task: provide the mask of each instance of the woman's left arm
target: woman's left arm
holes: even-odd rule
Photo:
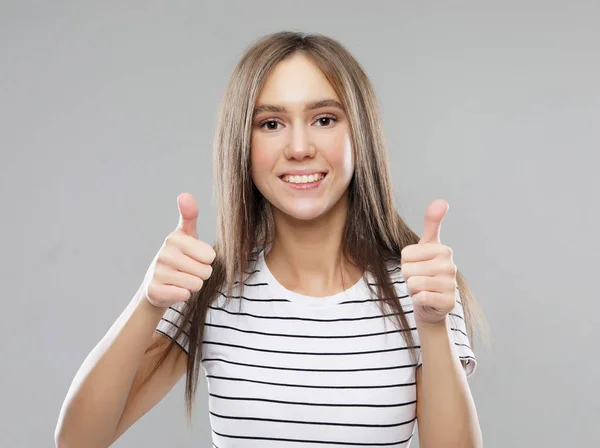
[[[406,282],[407,293],[412,297],[414,317],[421,348],[421,364],[417,369],[416,377],[417,389],[417,416],[420,446],[424,448],[478,448],[482,446],[482,437],[475,406],[461,361],[457,351],[459,347],[452,336],[448,314],[458,306],[462,307],[456,279],[457,268],[453,261],[453,250],[440,242],[441,223],[449,208],[448,203],[442,200],[434,200],[426,210],[423,234],[418,243],[405,246],[401,252],[401,270]],[[465,350],[468,344],[461,344]]]
[[[419,331],[422,365],[417,368],[417,416],[420,448],[441,448],[445,447],[468,448],[482,447],[482,436],[475,405],[467,380],[464,368],[455,350],[455,346],[450,331],[450,327],[447,317],[440,322],[428,325],[421,324]]]

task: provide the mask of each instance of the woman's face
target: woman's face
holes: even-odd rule
[[[340,101],[333,88],[315,64],[302,54],[297,54],[279,62],[268,78],[258,98],[253,121],[251,145],[251,176],[258,189],[274,207],[273,212],[277,214],[278,210],[296,219],[310,220],[325,214],[343,199],[347,199],[347,191],[354,169],[354,162],[348,121]],[[281,177],[296,170],[304,170],[308,173],[327,173],[317,188],[305,189],[294,188]]]

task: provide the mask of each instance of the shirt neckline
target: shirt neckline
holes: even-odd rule
[[[301,294],[290,290],[285,287],[274,277],[267,264],[264,257],[266,249],[262,248],[258,254],[257,259],[260,271],[262,272],[270,288],[276,296],[287,299],[291,302],[312,307],[320,307],[330,305],[335,305],[348,300],[357,299],[364,299],[368,297],[367,292],[367,286],[363,275],[356,283],[345,290],[329,296],[318,297]]]

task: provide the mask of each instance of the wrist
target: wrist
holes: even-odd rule
[[[163,307],[157,306],[152,303],[144,292],[140,290],[137,295],[137,306],[143,309],[147,312],[153,314],[163,316],[166,311],[168,307]]]
[[[417,319],[416,321],[416,325],[419,335],[431,334],[431,335],[447,333],[450,329],[449,324],[448,315],[445,315],[443,319],[437,322],[432,323],[430,322],[422,322]]]
[[[417,325],[422,358],[423,364],[438,363],[444,359],[455,358],[455,348],[452,335],[451,326],[447,317],[440,322],[434,323],[425,323],[420,327]]]

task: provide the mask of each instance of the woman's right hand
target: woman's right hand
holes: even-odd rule
[[[190,298],[193,292],[197,292],[202,288],[204,281],[208,279],[212,273],[211,264],[216,256],[214,249],[208,244],[199,240],[196,228],[199,207],[193,196],[188,193],[182,193],[177,198],[180,215],[177,229],[169,234],[151,264],[145,276],[142,288],[146,299],[153,305],[165,309],[175,303],[186,301]]]

